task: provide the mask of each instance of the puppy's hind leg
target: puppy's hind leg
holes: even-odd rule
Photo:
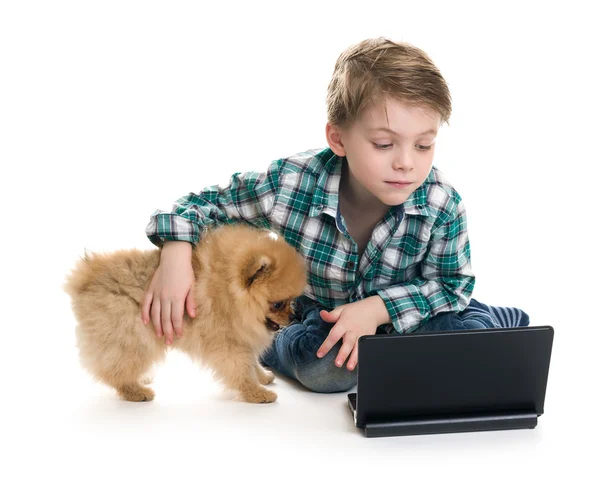
[[[78,300],[76,337],[82,365],[103,383],[115,389],[122,398],[129,401],[151,401],[154,397],[154,391],[142,385],[142,378],[151,368],[153,364],[163,359],[166,351],[164,345],[157,341],[151,331],[139,321],[139,305],[126,296],[109,293],[99,288],[98,296],[81,295]]]
[[[154,399],[155,395],[154,391],[150,388],[145,386],[150,382],[147,381],[148,373],[151,369],[152,363],[148,356],[143,358],[146,360],[139,360],[139,355],[137,360],[131,357],[127,360],[123,358],[117,363],[113,363],[111,367],[107,367],[103,370],[97,372],[101,381],[114,388],[118,393],[120,397],[127,401],[140,402],[150,401]]]

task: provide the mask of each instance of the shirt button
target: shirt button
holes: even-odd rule
[[[355,264],[355,262],[353,261],[349,261],[348,263],[348,267],[350,268],[354,268]]]

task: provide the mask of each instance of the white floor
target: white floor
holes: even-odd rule
[[[130,403],[119,400],[113,391],[92,381],[79,365],[73,335],[74,323],[67,298],[55,293],[44,298],[53,308],[36,330],[23,330],[6,340],[13,346],[9,363],[4,363],[8,386],[3,388],[2,409],[3,461],[12,472],[8,476],[30,476],[51,470],[63,473],[74,472],[87,476],[170,476],[174,474],[204,475],[219,476],[226,470],[245,475],[263,474],[267,476],[340,475],[362,471],[370,475],[409,472],[418,476],[540,476],[545,472],[582,470],[593,461],[597,429],[592,381],[597,379],[589,363],[578,370],[571,370],[578,358],[568,354],[570,336],[564,330],[557,334],[547,393],[546,410],[535,430],[527,430],[366,439],[354,426],[344,393],[325,395],[308,392],[295,383],[279,376],[271,387],[280,394],[276,404],[252,405],[234,400],[232,393],[222,390],[207,370],[200,369],[185,356],[175,351],[157,371],[154,385],[156,399],[149,403]],[[23,349],[18,340],[28,335],[30,350]],[[590,476],[576,472],[574,476]]]

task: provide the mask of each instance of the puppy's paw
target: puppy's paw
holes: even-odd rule
[[[276,393],[266,389],[267,388],[260,387],[260,388],[249,390],[244,391],[242,394],[242,398],[246,401],[250,403],[271,403],[276,401],[277,397]]]
[[[269,371],[264,371],[263,369],[262,373],[263,374],[259,373],[259,381],[262,385],[266,385],[271,384],[274,380],[275,377],[273,373]]]
[[[154,391],[150,388],[141,386],[137,384],[132,384],[130,385],[125,385],[118,388],[118,392],[120,396],[124,399],[128,401],[138,402],[151,401],[154,399],[155,395]]]

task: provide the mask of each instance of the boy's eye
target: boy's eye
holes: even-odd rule
[[[394,145],[392,144],[385,144],[373,143],[376,149],[386,150],[392,147]]]
[[[373,144],[376,149],[383,150],[388,150],[392,148],[393,147],[393,143],[387,144],[373,143]],[[417,149],[420,151],[427,151],[431,150],[432,146],[416,145]]]

